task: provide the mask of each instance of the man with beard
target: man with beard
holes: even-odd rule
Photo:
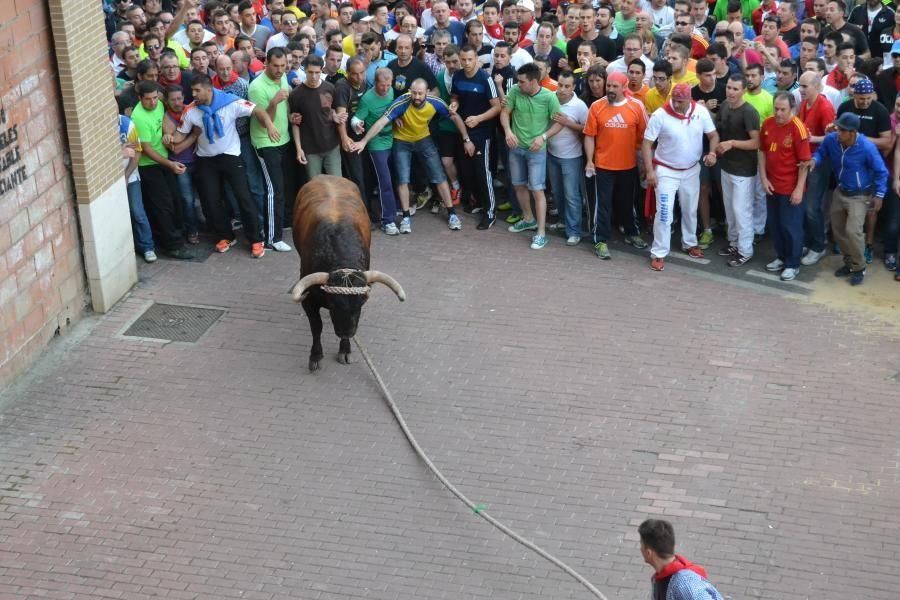
[[[608,243],[610,238],[614,211],[626,235],[625,241],[640,250],[648,246],[641,237],[637,225],[633,199],[638,176],[636,154],[643,138],[648,118],[643,105],[638,101],[625,95],[627,77],[618,71],[609,74],[606,84],[606,97],[595,102],[590,108],[584,131],[584,144],[586,159],[585,173],[595,188],[592,230],[592,239],[596,256],[605,260],[610,258]]]
[[[409,88],[409,92],[397,98],[388,110],[368,131],[361,141],[352,145],[352,151],[361,152],[372,138],[388,125],[394,123],[393,159],[397,176],[396,182],[404,220],[410,227],[409,190],[412,157],[416,156],[424,166],[430,182],[436,186],[442,202],[448,213],[448,227],[452,230],[461,230],[461,222],[454,209],[449,188],[436,145],[432,139],[429,124],[436,117],[450,118],[456,125],[464,141],[465,152],[471,156],[475,150],[463,121],[457,114],[451,114],[446,104],[441,99],[427,94],[428,87],[424,79],[416,79]]]

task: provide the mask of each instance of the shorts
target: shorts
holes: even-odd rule
[[[513,186],[521,186],[526,185],[530,191],[544,191],[546,183],[546,169],[547,155],[546,148],[533,152],[526,148],[517,147],[509,150],[509,162],[510,181]]]
[[[462,142],[460,134],[457,132],[447,132],[439,131],[437,134],[437,140],[439,153],[441,157],[457,158],[461,154],[462,146]]]
[[[395,139],[392,148],[392,156],[396,173],[395,184],[405,185],[410,183],[411,164],[413,153],[419,158],[420,164],[424,165],[429,182],[433,184],[443,183],[447,181],[437,148],[430,136],[415,142],[409,142]]]
[[[718,161],[711,167],[706,166],[701,159],[700,182],[703,183],[708,183],[712,182],[717,183],[721,183],[721,168]]]

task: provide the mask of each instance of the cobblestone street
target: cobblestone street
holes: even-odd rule
[[[528,250],[528,240],[497,227],[482,233],[466,218],[462,232],[452,232],[435,216],[419,214],[412,235],[390,238],[373,231],[373,265],[401,282],[409,298],[402,305],[386,287],[377,287],[363,312],[358,337],[366,345],[416,436],[447,477],[494,516],[576,568],[612,600],[646,599],[651,575],[638,550],[636,526],[657,514],[674,522],[679,552],[705,567],[726,598],[895,600],[900,588],[900,426],[900,331],[870,311],[834,308],[766,282],[732,279],[673,261],[662,274],[648,270],[646,258],[616,250],[612,261],[597,261],[587,244],[570,249],[556,236],[543,251]],[[203,262],[142,264],[139,285],[108,315],[88,317],[75,338],[58,340],[34,369],[0,398],[0,598],[243,599],[589,599],[581,585],[488,525],[450,495],[415,456],[395,423],[360,355],[350,367],[336,363],[337,340],[326,317],[322,372],[306,371],[311,339],[305,315],[287,293],[299,273],[297,255],[271,252],[254,262],[243,244]],[[225,312],[196,343],[156,341],[122,334],[154,302],[219,308]],[[809,286],[836,285],[825,265],[803,275]]]

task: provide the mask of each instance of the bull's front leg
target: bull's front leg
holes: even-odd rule
[[[337,359],[339,363],[344,364],[351,364],[351,344],[349,338],[340,338],[339,351],[337,355]]]
[[[321,335],[323,327],[323,323],[321,318],[319,305],[312,298],[308,297],[301,302],[309,321],[313,340],[308,366],[310,371],[315,371],[319,369],[320,363],[324,355],[321,343]]]

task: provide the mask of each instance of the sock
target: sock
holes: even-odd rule
[[[451,206],[452,207],[447,208],[448,214],[448,219],[449,217],[449,216],[457,214],[455,212],[455,208]]]
[[[460,185],[458,181],[455,181],[451,183],[451,185],[452,189],[456,190],[460,189]]]
[[[403,210],[403,217],[406,218],[411,216],[410,214],[410,210]]]

